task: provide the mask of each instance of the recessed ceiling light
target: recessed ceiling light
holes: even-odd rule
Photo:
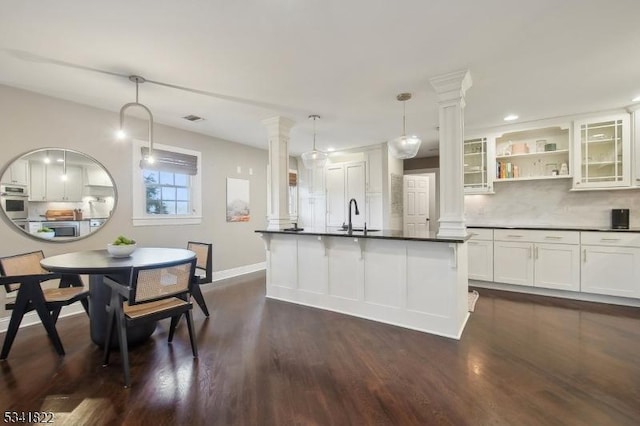
[[[204,118],[191,114],[183,117],[182,118],[184,119],[191,122],[195,122],[204,121]]]
[[[504,117],[504,121],[511,121],[515,120],[519,118],[519,116],[514,114],[510,114]]]
[[[636,97],[632,99],[632,102],[640,102],[640,95],[636,96]]]
[[[335,150],[335,148],[333,147],[328,147],[327,150],[329,152],[334,152]]]

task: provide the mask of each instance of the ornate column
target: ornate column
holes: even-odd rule
[[[438,95],[439,101],[439,140],[440,162],[440,200],[439,237],[463,237],[467,235],[464,216],[464,181],[463,152],[465,92],[473,84],[468,70],[462,70],[434,77],[429,80]]]
[[[278,116],[261,121],[266,127],[268,132],[269,146],[269,160],[267,189],[268,203],[268,225],[267,229],[274,230],[285,228],[290,226],[291,222],[289,214],[288,201],[288,184],[289,162],[289,154],[288,147],[290,131],[295,122],[285,117]]]

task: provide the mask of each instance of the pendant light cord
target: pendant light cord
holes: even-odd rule
[[[316,117],[314,117],[313,120],[313,150],[315,153],[316,149]]]
[[[403,101],[403,125],[402,136],[405,136],[406,134],[406,101]]]

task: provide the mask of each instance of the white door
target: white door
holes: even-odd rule
[[[403,217],[404,229],[405,234],[409,236],[417,236],[419,237],[426,236],[429,230],[429,177],[416,175],[405,175],[403,178],[403,201],[403,209],[404,213]]]

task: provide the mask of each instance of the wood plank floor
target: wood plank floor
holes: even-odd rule
[[[264,274],[253,274],[204,293],[213,316],[207,321],[196,306],[194,313],[200,356],[197,361],[192,358],[184,321],[172,345],[166,343],[168,323],[161,323],[150,341],[132,350],[132,389],[124,389],[119,353],[113,353],[110,367],[101,367],[101,351],[89,341],[88,320],[83,316],[60,319],[58,327],[68,355],[57,357],[40,325],[21,329],[8,360],[0,363],[0,409],[15,411],[54,411],[56,425],[119,425],[414,425],[637,425],[640,420],[640,310],[513,294],[480,289],[480,297],[461,340],[457,341],[324,311],[266,299]]]

